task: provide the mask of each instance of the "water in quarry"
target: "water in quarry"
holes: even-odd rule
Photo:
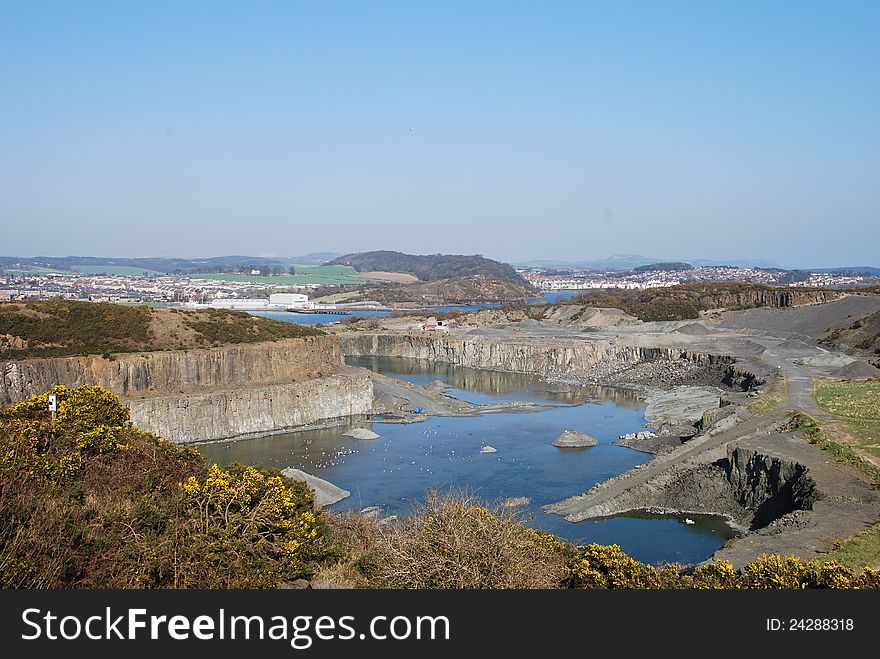
[[[296,467],[327,480],[351,492],[351,496],[334,505],[333,509],[359,509],[369,506],[382,506],[384,515],[405,515],[433,489],[464,491],[493,502],[525,496],[530,502],[521,509],[527,523],[578,543],[620,544],[623,550],[641,561],[695,563],[706,559],[734,533],[720,517],[688,515],[695,524],[685,524],[685,516],[660,516],[638,513],[607,519],[573,523],[541,511],[543,506],[583,492],[595,484],[648,460],[648,454],[611,444],[621,434],[644,428],[644,405],[628,391],[613,388],[556,386],[532,376],[492,372],[396,358],[347,358],[347,362],[422,386],[438,380],[449,384],[448,393],[475,405],[515,401],[530,401],[552,406],[546,411],[454,417],[433,417],[423,423],[393,424],[362,419],[345,426],[209,444],[198,446],[207,459],[224,464],[235,461],[283,468]],[[591,434],[600,445],[582,449],[559,449],[550,443],[564,430],[570,428]],[[359,440],[341,435],[352,427],[368,427],[381,436],[377,440]],[[498,452],[480,453],[486,444]]]
[[[393,311],[371,310],[355,310],[345,314],[323,313],[273,312],[251,311],[251,315],[275,319],[305,325],[337,323],[348,317],[387,317],[392,315]],[[497,303],[483,303],[479,304],[439,306],[424,310],[425,313],[435,312],[439,313],[453,311],[469,312],[489,308],[496,308],[502,306]],[[570,298],[583,293],[583,291],[546,291],[539,297],[529,299],[528,303],[551,303]]]

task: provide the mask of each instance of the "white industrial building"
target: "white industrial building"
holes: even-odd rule
[[[270,295],[268,302],[269,306],[273,307],[294,308],[309,308],[310,306],[308,295],[296,293],[275,293]]]

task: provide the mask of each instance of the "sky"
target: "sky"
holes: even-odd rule
[[[672,259],[763,259],[789,267],[880,264],[880,2],[633,2],[487,2],[195,1],[59,2],[5,0],[0,5],[0,255],[198,256],[234,254],[289,256],[324,250],[343,252],[388,249],[417,253],[475,253],[510,261],[544,258],[579,260],[624,253]]]

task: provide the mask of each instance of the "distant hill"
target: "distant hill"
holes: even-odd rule
[[[605,259],[601,259],[569,261],[548,259],[538,259],[516,263],[516,267],[533,267],[559,269],[584,269],[604,271],[621,271],[630,270],[636,267],[662,261],[662,259],[638,255],[616,254]]]
[[[510,265],[489,259],[479,255],[412,255],[394,251],[373,251],[343,255],[324,264],[327,265],[349,265],[359,272],[394,272],[411,274],[423,282],[431,282],[455,278],[481,276],[491,281],[506,282],[525,285],[524,281]]]
[[[569,261],[546,259],[539,259],[515,263],[516,267],[534,267],[560,269],[583,269],[603,271],[623,271],[667,261],[661,258],[647,257],[640,255],[616,254],[604,259],[592,259]],[[768,261],[744,259],[720,260],[690,259],[687,261],[696,266],[720,266],[769,268],[777,266],[773,263]]]
[[[850,267],[843,267],[819,269],[813,269],[812,272],[851,275],[860,275],[874,277],[880,277],[880,268],[869,266],[852,266]]]
[[[318,265],[340,255],[336,252],[318,252],[294,257],[259,257],[243,255],[232,255],[213,257],[139,257],[135,258],[119,257],[68,256],[64,257],[0,257],[0,270],[68,271],[79,271],[96,274],[103,272],[110,274],[181,274],[234,272],[252,269],[286,271],[295,264]]]

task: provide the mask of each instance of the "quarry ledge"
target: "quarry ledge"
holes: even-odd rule
[[[831,548],[835,540],[851,537],[865,530],[880,516],[880,496],[864,478],[829,459],[828,455],[795,433],[778,433],[745,437],[681,462],[672,462],[646,479],[636,478],[627,486],[627,475],[612,485],[547,506],[544,511],[560,515],[573,522],[608,518],[635,511],[644,510],[665,514],[709,514],[724,517],[733,528],[745,532],[727,543],[708,560],[728,560],[738,568],[765,554],[797,555],[806,560],[813,560]],[[637,475],[639,469],[627,473]]]

